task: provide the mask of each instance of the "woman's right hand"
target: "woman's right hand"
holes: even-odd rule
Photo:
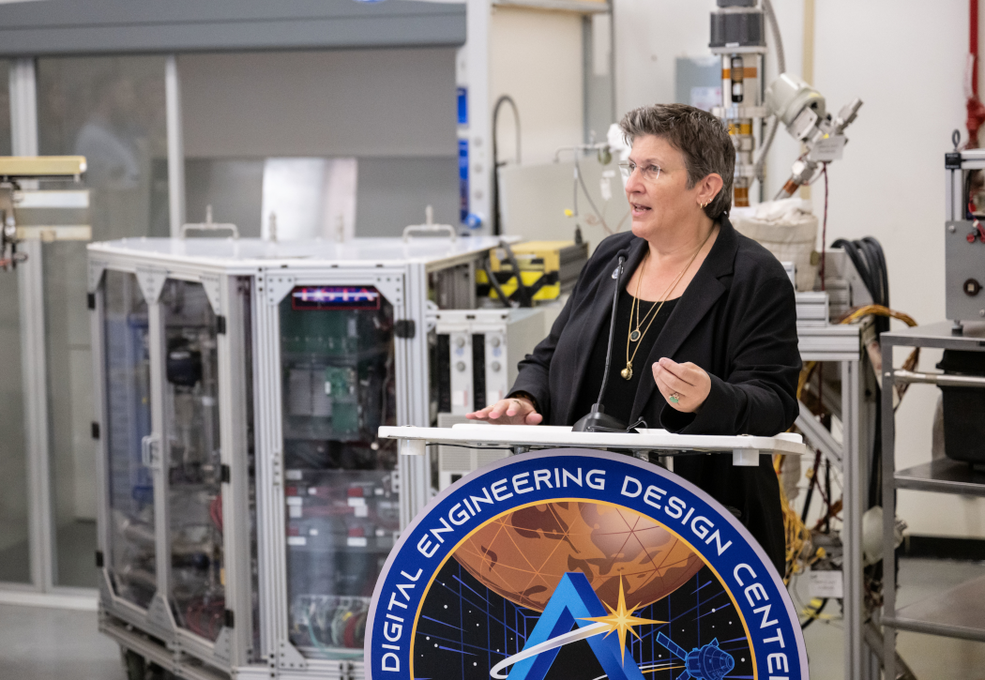
[[[466,415],[467,419],[486,420],[494,424],[515,425],[536,425],[542,422],[543,416],[537,412],[531,401],[523,397],[516,396],[501,400],[492,405]]]

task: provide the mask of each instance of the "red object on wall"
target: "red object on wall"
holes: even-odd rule
[[[966,124],[968,135],[967,148],[978,148],[978,134],[979,130],[985,122],[985,107],[980,100],[978,94],[978,59],[979,55],[978,38],[978,0],[969,0],[970,6],[970,30],[969,49],[971,74],[970,75],[970,92],[967,102],[967,119]]]

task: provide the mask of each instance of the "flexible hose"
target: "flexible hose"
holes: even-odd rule
[[[770,26],[776,53],[778,75],[786,72],[784,47],[771,0],[762,0],[766,16]],[[755,176],[761,185],[764,180],[764,169],[766,157],[775,137],[780,122],[775,113],[759,157],[754,166]]]
[[[778,73],[784,73],[786,70],[784,49],[782,39],[771,0],[763,0],[764,9],[771,28],[777,54],[777,61]]]
[[[504,291],[501,285],[496,278],[491,267],[490,259],[487,257],[484,262],[484,268],[491,286],[496,292],[499,299],[505,308],[511,308],[512,306],[508,297]]]
[[[512,108],[515,121],[515,138],[516,142],[515,153],[515,161],[518,166],[521,162],[520,129],[520,121],[518,109],[514,100],[509,95],[503,94],[496,102],[493,109],[492,134],[493,156],[493,184],[492,209],[494,214],[493,225],[493,235],[501,235],[502,231],[499,198],[500,192],[498,170],[500,163],[498,157],[498,119],[501,106],[507,102]]]

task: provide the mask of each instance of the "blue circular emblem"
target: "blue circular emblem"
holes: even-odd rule
[[[699,489],[663,469],[625,456],[606,452],[561,449],[514,456],[467,476],[438,496],[402,534],[377,583],[367,623],[365,661],[368,678],[402,680],[546,680],[575,677],[620,680],[723,680],[727,678],[808,679],[807,659],[799,622],[781,579],[758,544],[732,514]]]

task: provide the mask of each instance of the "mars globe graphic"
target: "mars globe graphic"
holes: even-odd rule
[[[619,598],[621,580],[626,603],[634,608],[644,606],[662,599],[690,580],[705,564],[692,548],[658,522],[626,508],[607,504],[581,501],[552,501],[516,509],[485,524],[458,546],[453,556],[461,566],[490,590],[519,605],[542,612],[566,572],[579,572],[585,575],[600,601],[614,607]]]

